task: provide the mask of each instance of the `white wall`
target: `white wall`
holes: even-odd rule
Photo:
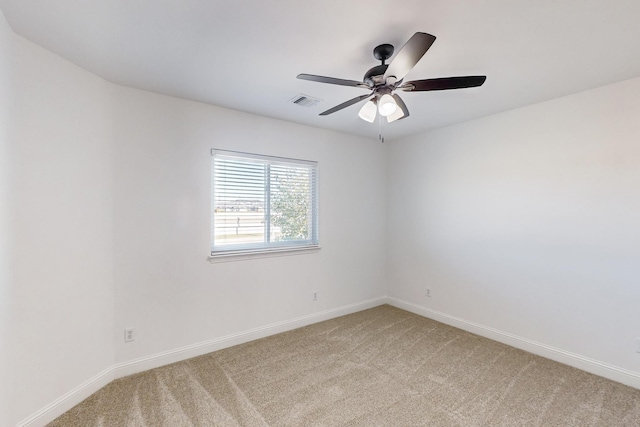
[[[640,337],[640,287],[637,282],[640,275],[640,137],[640,78],[407,138],[389,145],[389,293],[393,298],[584,357],[634,373],[640,380],[640,354],[636,353],[635,337]],[[424,296],[426,286],[431,288],[431,298]]]
[[[62,410],[66,403],[47,407],[76,387],[107,370],[174,349],[380,297],[388,290],[390,296],[635,372],[640,372],[633,338],[640,336],[637,286],[640,227],[634,215],[640,206],[640,149],[637,143],[640,80],[634,80],[382,145],[373,141],[112,85],[15,36],[0,15],[0,231],[3,237],[0,249],[0,329],[3,388],[0,424],[10,425],[43,409]],[[320,236],[322,251],[298,255],[209,264],[209,151],[212,147],[315,160],[320,162]],[[124,327],[135,327],[139,336],[134,343],[123,344]],[[432,298],[423,296],[425,286],[432,287]],[[311,292],[318,290],[319,301],[311,301]]]
[[[1,11],[0,12],[0,385],[0,425],[10,425],[11,415],[11,398],[13,385],[11,376],[11,353],[7,350],[11,344],[9,333],[11,329],[10,321],[11,317],[11,305],[10,301],[12,284],[11,263],[12,233],[13,229],[10,210],[12,173],[10,168],[11,164],[9,157],[10,153],[10,106],[13,99],[11,83],[12,39],[13,35]]]
[[[0,22],[0,166],[2,257],[0,265],[0,325],[3,403],[0,425],[42,425],[121,372],[121,366],[140,358],[258,328],[329,311],[385,296],[386,147],[378,142],[112,85],[13,34],[3,18]],[[210,148],[214,147],[320,161],[320,251],[291,256],[209,264]],[[123,327],[135,327],[138,335],[136,342],[124,345]],[[313,291],[319,291],[319,301],[311,301]]]
[[[116,316],[115,336],[118,362],[122,362],[363,301],[385,295],[386,146],[374,141],[126,88],[118,88],[115,132]],[[210,249],[210,148],[226,149],[319,161],[320,223],[320,251],[296,255],[210,264],[207,260]],[[124,327],[135,327],[139,338],[133,343],[123,343]],[[319,291],[319,301],[312,302],[312,291]]]
[[[10,133],[2,133],[3,161],[13,169],[9,200],[3,195],[2,206],[13,220],[11,232],[16,238],[5,258],[13,270],[7,285],[3,272],[2,299],[9,288],[9,295],[10,317],[2,313],[2,327],[11,329],[13,339],[1,352],[10,355],[10,411],[1,424],[8,426],[35,413],[113,364],[115,355],[112,337],[114,321],[112,175],[111,143],[109,118],[110,94],[104,81],[11,33],[2,19],[2,53],[7,46],[12,56],[2,59],[3,68],[8,61],[11,72],[9,104]],[[6,109],[0,122],[6,128]],[[0,74],[0,83],[7,80]]]

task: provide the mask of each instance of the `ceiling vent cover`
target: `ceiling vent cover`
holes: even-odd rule
[[[299,94],[290,100],[291,103],[304,107],[312,107],[319,103],[322,100],[303,94]]]

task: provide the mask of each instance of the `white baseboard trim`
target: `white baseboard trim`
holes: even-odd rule
[[[113,365],[75,388],[17,424],[17,427],[37,427],[44,426],[106,385],[114,379],[173,363],[265,337],[356,312],[382,305],[387,303],[387,297],[380,297],[298,317],[293,319],[274,323],[245,331],[213,339]]]
[[[386,297],[380,297],[361,302],[323,311],[268,325],[194,344],[121,363],[114,365],[116,379],[129,375],[202,355],[215,351],[251,341],[316,323],[382,305],[386,303]]]
[[[640,389],[640,373],[631,371],[550,346],[521,337],[441,312],[392,297],[387,297],[387,304],[464,330],[532,353],[579,369],[632,387]]]
[[[492,328],[392,297],[380,297],[319,312],[229,335],[113,365],[94,376],[17,424],[17,427],[39,427],[45,425],[115,379],[233,346],[312,324],[382,305],[387,304],[476,334],[606,378],[640,389],[640,373],[630,371]]]
[[[16,427],[29,427],[44,426],[88,397],[95,392],[109,383],[114,379],[114,367],[109,367],[86,381],[25,419],[18,423]]]

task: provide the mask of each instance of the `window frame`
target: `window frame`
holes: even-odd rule
[[[227,150],[212,148],[211,153],[211,206],[210,258],[215,258],[242,255],[250,255],[298,251],[307,251],[319,248],[319,238],[318,234],[319,222],[319,216],[318,201],[319,197],[318,162],[314,161]],[[215,217],[216,203],[215,186],[215,168],[216,156],[241,159],[247,161],[253,161],[264,164],[266,168],[264,185],[265,189],[264,213],[265,217],[265,230],[263,242],[239,244],[228,244],[216,245],[215,233],[216,229]],[[270,214],[271,200],[270,178],[272,165],[281,166],[289,165],[307,168],[310,172],[310,183],[311,189],[310,204],[310,238],[303,240],[271,241],[271,218]]]

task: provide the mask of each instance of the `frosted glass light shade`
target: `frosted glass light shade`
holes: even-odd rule
[[[392,114],[396,111],[397,107],[395,101],[391,95],[385,93],[380,99],[378,103],[378,110],[381,115],[386,117]]]
[[[360,110],[358,114],[360,118],[364,120],[369,122],[373,122],[374,121],[376,116],[377,110],[375,103],[374,103],[373,100],[366,102]]]
[[[396,108],[396,111],[393,113],[387,116],[387,119],[388,123],[389,123],[393,122],[399,119],[404,117],[405,115],[404,111],[400,108]]]

